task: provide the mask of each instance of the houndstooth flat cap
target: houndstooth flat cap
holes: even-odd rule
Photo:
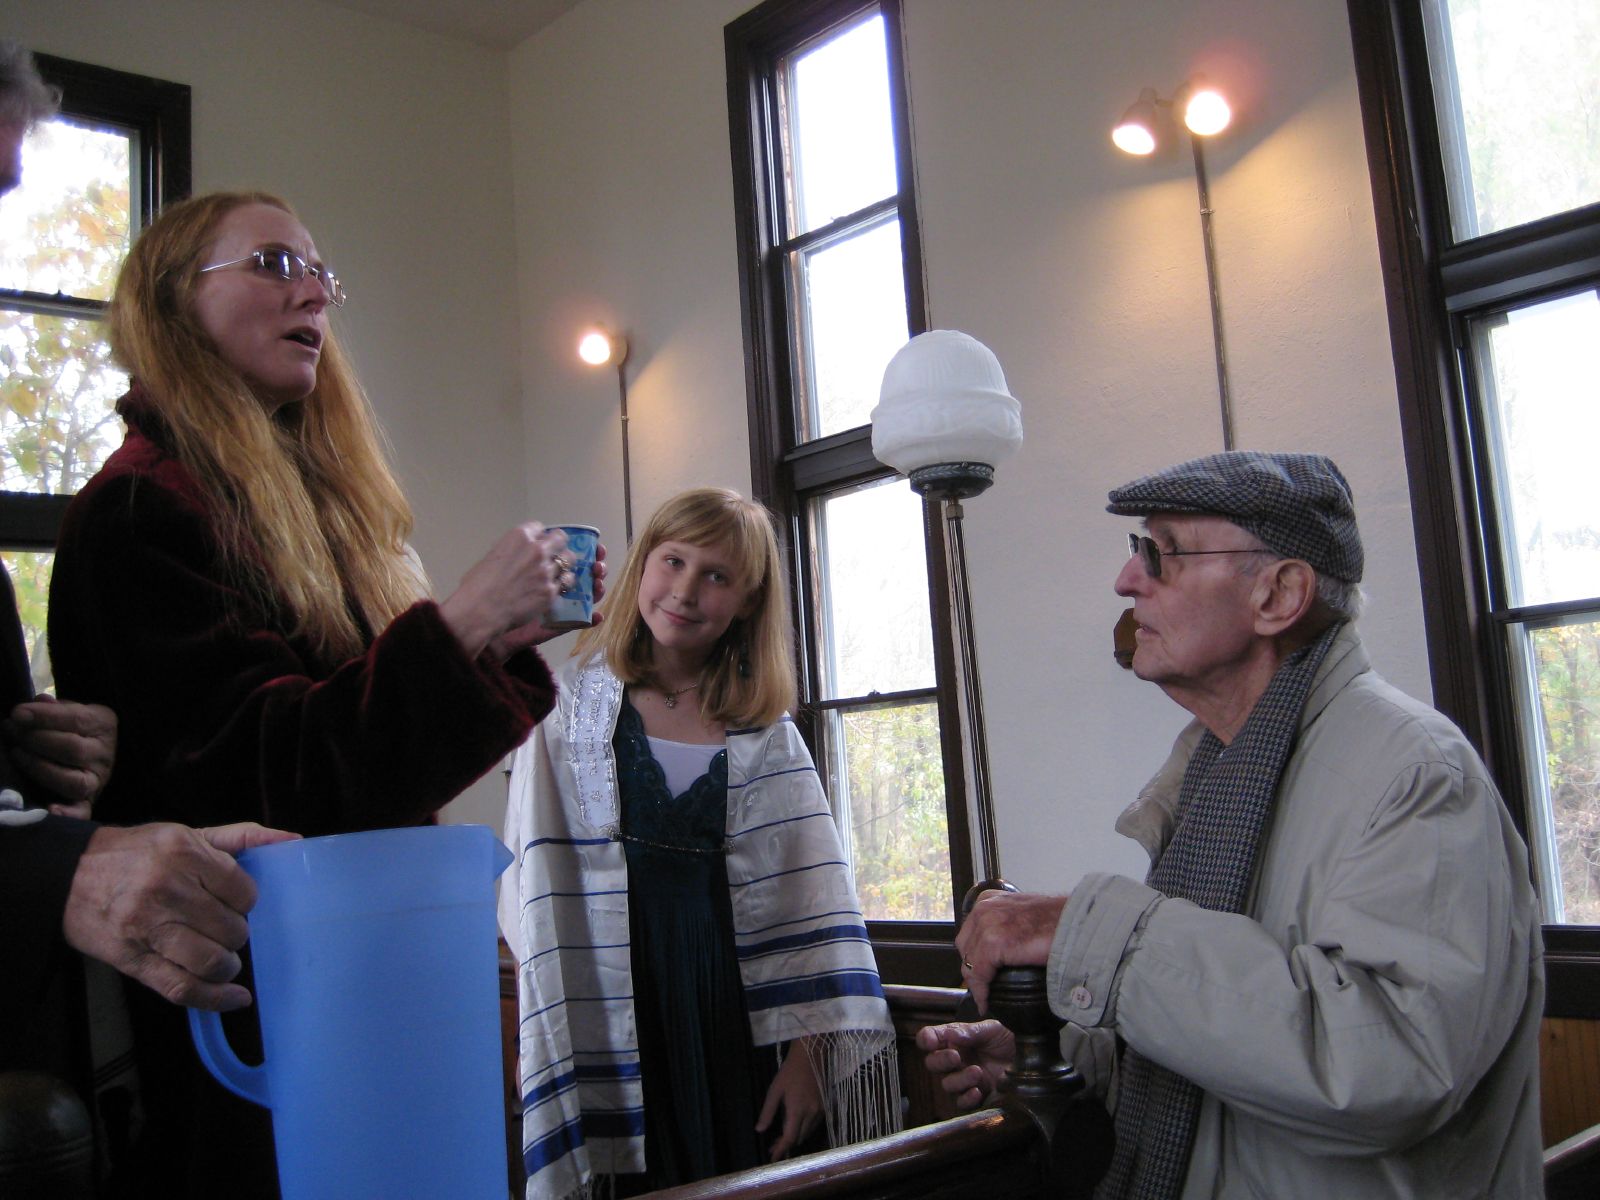
[[[1364,558],[1349,486],[1338,467],[1325,455],[1232,451],[1195,459],[1137,479],[1109,492],[1107,510],[1113,514],[1142,516],[1159,512],[1219,515],[1251,533],[1278,553],[1308,562],[1318,572],[1353,584],[1362,578]]]

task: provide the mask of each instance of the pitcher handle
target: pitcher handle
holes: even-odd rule
[[[189,1008],[188,1015],[192,1039],[202,1062],[219,1083],[238,1096],[261,1106],[270,1108],[270,1103],[265,1066],[251,1066],[243,1063],[237,1056],[228,1041],[217,1012]]]

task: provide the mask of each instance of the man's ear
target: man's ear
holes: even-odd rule
[[[1252,598],[1254,604],[1256,633],[1266,636],[1279,636],[1293,629],[1311,612],[1316,602],[1316,575],[1308,563],[1298,559],[1282,559],[1271,563],[1258,574]]]

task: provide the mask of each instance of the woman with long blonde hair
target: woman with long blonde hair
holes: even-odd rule
[[[558,707],[514,759],[505,839],[519,860],[501,888],[501,925],[519,963],[520,1069],[528,1200],[598,1195],[629,1196],[755,1165],[806,1149],[820,1121],[836,1145],[892,1131],[899,1121],[893,1034],[861,913],[815,766],[786,712],[795,702],[792,636],[781,564],[768,512],[724,488],[699,488],[670,498],[651,518],[611,590],[605,623],[580,634],[573,659],[559,672]]]
[[[367,403],[328,321],[346,293],[287,204],[265,193],[213,193],[168,207],[132,247],[108,311],[112,352],[134,381],[117,406],[128,427],[125,441],[71,503],[60,535],[50,600],[50,648],[61,695],[111,706],[122,721],[116,761],[95,815],[117,824],[169,819],[200,826],[245,819],[309,835],[424,822],[525,738],[553,702],[553,680],[532,646],[549,634],[538,622],[565,583],[564,537],[532,522],[504,534],[447,599],[434,603],[407,544],[412,514],[385,460]],[[138,1194],[276,1196],[268,1115],[223,1091],[197,1067],[179,1009],[129,988],[146,1121],[132,1189]]]

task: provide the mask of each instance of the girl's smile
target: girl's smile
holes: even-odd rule
[[[664,541],[652,549],[646,558],[638,593],[638,609],[656,644],[657,664],[664,673],[696,675],[734,620],[744,614],[750,593],[736,582],[727,550],[722,545],[699,546],[677,541]]]

